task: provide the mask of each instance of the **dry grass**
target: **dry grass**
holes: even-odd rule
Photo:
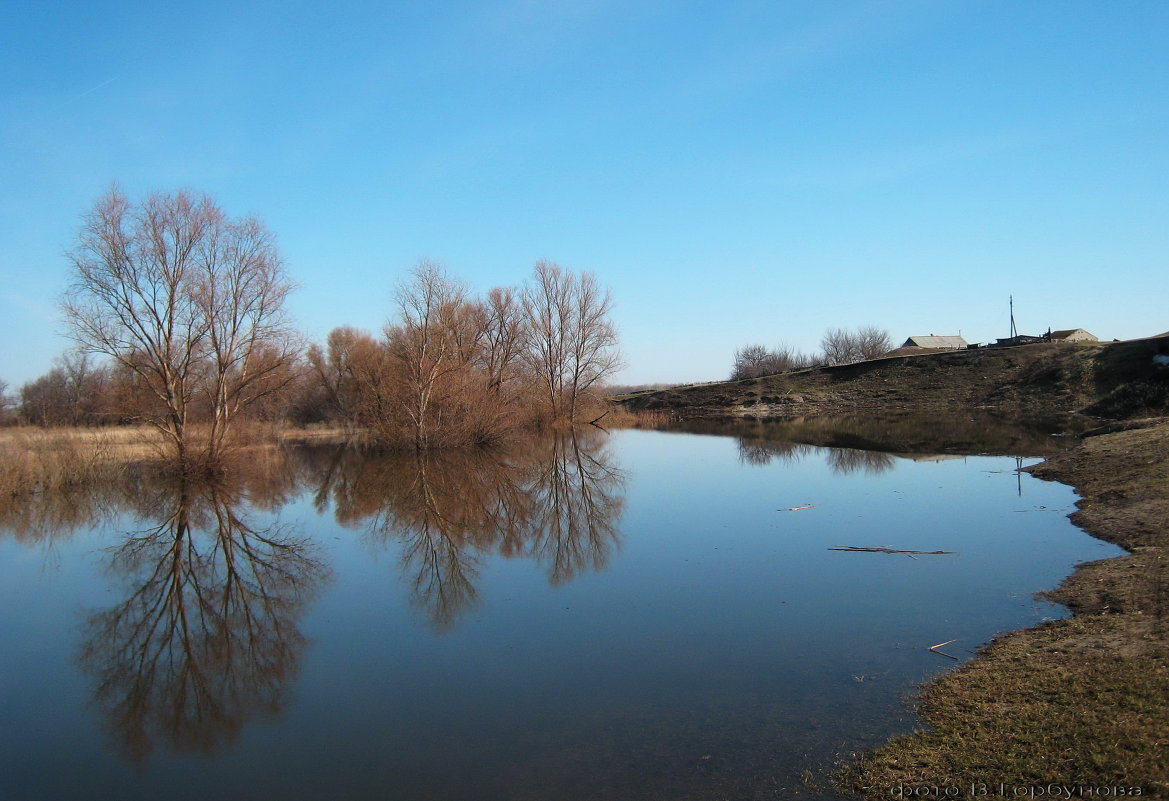
[[[168,443],[158,431],[148,426],[93,428],[44,428],[28,427],[0,428],[0,497],[10,497],[62,488],[102,479],[129,463],[162,462],[171,458],[172,452]],[[263,453],[278,444],[323,444],[348,442],[361,437],[361,432],[335,427],[315,427],[307,429],[281,429],[266,425],[239,425],[234,431],[226,459],[228,468],[239,468],[242,460],[264,459]],[[196,427],[191,430],[193,446],[198,447],[205,432]]]
[[[284,429],[277,432],[276,437],[280,442],[290,444],[339,444],[364,441],[368,434],[362,429],[348,428],[340,426],[321,424],[302,428]]]
[[[66,428],[48,429],[20,427],[0,430],[0,496],[11,496],[60,488],[99,478],[118,466],[126,463],[159,459],[163,454],[164,442],[158,433],[146,427],[116,427],[97,429]]]
[[[976,795],[979,784],[1038,786],[1056,782],[1081,785],[1141,787],[1145,797],[1164,797],[1169,790],[1169,766],[1163,757],[1169,744],[1169,654],[1155,636],[1134,643],[1119,614],[1061,621],[1039,629],[1001,637],[969,665],[930,684],[920,700],[920,714],[935,728],[898,739],[862,759],[844,774],[846,784],[872,798],[886,798],[898,786],[935,786],[963,788],[960,798]],[[1139,654],[1114,647],[1117,641],[1140,644]]]
[[[662,427],[680,420],[680,416],[668,410],[652,409],[631,410],[623,406],[615,404],[597,423],[607,428],[624,429],[628,428],[645,429],[654,429]]]

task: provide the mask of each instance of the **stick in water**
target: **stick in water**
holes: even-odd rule
[[[957,641],[957,639],[953,639],[929,647],[929,650],[934,653],[956,660],[958,658],[937,649]]]
[[[939,550],[937,551],[902,550],[885,547],[838,546],[828,548],[829,550],[855,552],[869,552],[899,554],[924,554],[929,555],[948,554],[952,554],[953,552]]]

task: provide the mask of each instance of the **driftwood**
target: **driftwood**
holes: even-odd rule
[[[830,547],[829,550],[855,552],[873,552],[895,554],[908,554],[906,555],[921,554],[933,555],[940,554],[951,554],[955,552],[938,550],[934,551],[908,550],[902,550],[885,547],[835,546],[837,547]]]
[[[957,639],[953,639],[929,647],[929,649],[932,652],[957,661],[957,657],[939,650],[942,647],[957,641]]]

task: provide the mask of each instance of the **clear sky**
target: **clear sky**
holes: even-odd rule
[[[40,375],[67,346],[57,310],[81,216],[115,181],[132,197],[184,188],[211,194],[231,216],[257,215],[273,230],[298,290],[291,309],[306,335],[318,341],[339,324],[380,331],[395,282],[423,257],[438,262],[479,290],[521,282],[539,258],[594,273],[613,291],[627,367],[617,380],[630,383],[724,379],[739,345],[786,343],[812,351],[827,327],[878,324],[899,342],[909,335],[961,333],[972,342],[1008,335],[1008,295],[1013,295],[1020,332],[1083,327],[1108,340],[1169,331],[1169,3],[1162,0],[990,0],[786,1],[584,0],[173,2],[4,0],[0,15],[0,376],[13,388]]]

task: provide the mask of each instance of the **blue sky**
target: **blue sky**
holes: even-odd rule
[[[483,0],[479,2],[7,2],[0,9],[0,348],[0,376],[14,388],[44,372],[67,346],[55,305],[69,278],[66,258],[84,213],[115,181],[132,196],[184,188],[210,194],[231,216],[257,215],[273,230],[298,290],[291,309],[306,335],[319,342],[339,324],[379,331],[389,313],[391,288],[419,259],[435,260],[479,290],[521,283],[539,258],[594,273],[613,291],[627,367],[617,380],[635,383],[723,379],[738,345],[786,343],[813,351],[827,327],[878,324],[899,341],[912,334],[958,333],[980,342],[1007,335],[1009,294],[1023,333],[1082,326],[1109,340],[1169,331],[1169,2],[1116,0],[713,2]]]

